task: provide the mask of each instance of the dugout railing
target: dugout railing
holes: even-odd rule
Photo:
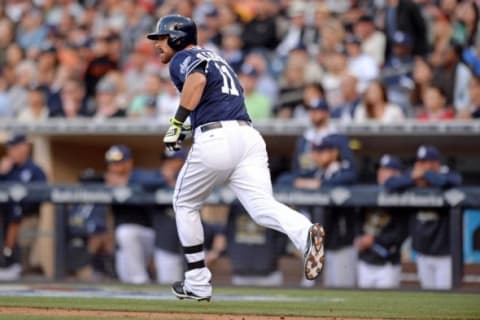
[[[429,207],[433,208],[446,207],[450,208],[450,227],[453,279],[453,288],[461,287],[463,276],[463,208],[480,208],[480,187],[464,187],[441,191],[430,189],[413,190],[402,193],[386,193],[375,186],[365,185],[359,185],[348,188],[340,187],[309,192],[285,189],[274,190],[276,198],[284,203],[306,207],[363,207],[367,206],[390,207]],[[66,277],[67,214],[66,205],[74,203],[124,204],[150,205],[154,204],[163,205],[171,203],[172,191],[162,189],[148,192],[134,187],[109,188],[102,185],[56,185],[36,184],[24,185],[15,183],[13,184],[0,184],[0,203],[51,202],[56,206],[55,214],[54,243],[54,280],[62,280]],[[206,201],[210,204],[231,204],[235,199],[234,194],[227,189],[217,189]],[[3,247],[3,219],[0,215],[0,247]]]

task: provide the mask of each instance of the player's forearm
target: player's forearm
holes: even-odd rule
[[[192,111],[194,110],[200,101],[206,84],[206,78],[204,74],[196,72],[188,76],[184,84],[181,95],[180,100],[180,105],[189,110]]]

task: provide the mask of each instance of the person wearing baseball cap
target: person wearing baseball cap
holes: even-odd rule
[[[148,260],[152,257],[154,245],[154,232],[152,225],[150,208],[143,206],[128,205],[119,203],[111,205],[114,219],[116,248],[115,257],[115,268],[120,281],[127,283],[141,284],[150,282],[147,267]],[[136,186],[143,180],[146,173],[133,168],[133,155],[131,149],[125,145],[113,145],[105,152],[105,161],[107,166],[107,170],[105,174],[105,181],[107,185],[116,188],[125,188],[128,186]]]
[[[402,244],[408,235],[408,215],[398,208],[383,208],[373,207],[371,208],[363,208],[356,222],[356,232],[355,245],[358,251],[359,262],[357,266],[358,287],[362,288],[395,288],[399,287],[401,278],[401,269],[400,252]],[[389,154],[384,154],[379,160],[377,172],[377,185],[382,189],[389,180],[402,174],[402,162],[396,157]]]
[[[164,212],[163,208],[151,206],[117,203],[112,205],[112,209],[115,225],[115,237],[117,245],[116,256],[116,270],[119,278],[122,282],[135,284],[148,283],[150,279],[147,268],[150,259],[155,258],[157,266],[157,280],[163,283],[180,280],[182,276],[181,253],[168,253],[160,254],[161,258],[157,258],[158,254],[156,246],[158,234],[153,228],[153,224],[159,216]],[[183,164],[186,152],[164,155],[161,170],[155,170],[135,168],[132,150],[126,145],[118,144],[110,147],[105,154],[105,160],[107,167],[105,178],[107,185],[116,188],[139,188],[145,190],[153,190],[171,188],[175,184],[171,180],[175,178]],[[163,235],[169,239],[169,248],[179,248],[179,244],[174,220],[170,219],[168,226],[171,231]],[[170,263],[170,267],[158,268],[159,263],[164,262]],[[173,271],[174,276],[166,277],[165,273],[170,275]],[[166,239],[160,242],[165,243]]]
[[[254,67],[248,64],[244,64],[241,68],[239,74],[239,79],[244,89],[245,103],[247,109],[250,116],[253,120],[263,120],[267,119],[271,116],[271,112],[272,104],[269,98],[257,89],[257,83],[259,78],[259,74],[258,70]]]
[[[355,278],[356,254],[353,244],[355,219],[353,209],[344,207],[338,208],[324,208],[322,216],[316,211],[311,211],[312,221],[316,222],[323,218],[325,231],[330,236],[325,241],[325,263],[323,273],[323,284],[327,287],[354,287],[356,282]],[[356,172],[350,161],[345,160],[342,155],[342,149],[344,145],[344,136],[336,134],[332,134],[324,137],[314,144],[310,155],[316,167],[316,169],[309,174],[305,174],[296,178],[294,182],[294,187],[298,189],[307,190],[314,190],[344,186],[349,186],[355,183],[357,178]]]
[[[4,246],[1,250],[0,255],[0,280],[15,280],[20,278],[21,272],[24,267],[20,261],[28,261],[28,257],[24,260],[21,258],[22,254],[17,243],[20,225],[26,219],[32,220],[33,224],[38,223],[39,203],[24,203],[20,204],[6,203],[1,208],[5,215],[7,230],[5,235]],[[6,150],[6,154],[0,161],[0,182],[14,182],[22,184],[27,184],[35,182],[40,183],[45,183],[47,179],[43,169],[36,164],[31,158],[30,153],[30,144],[25,134],[16,132],[12,132],[7,137],[4,143]],[[36,234],[36,229],[31,231]]]
[[[416,263],[421,287],[426,289],[443,290],[452,288],[452,259],[450,249],[450,229],[449,208],[444,207],[438,208],[415,207],[410,209],[411,216],[410,227],[410,235],[412,239],[412,247],[417,253]],[[417,150],[413,168],[401,176],[392,178],[393,182],[391,185],[395,185],[398,190],[406,190],[410,188],[426,188],[442,190],[459,186],[462,182],[462,177],[457,173],[452,171],[441,163],[441,152],[433,145],[420,145]]]

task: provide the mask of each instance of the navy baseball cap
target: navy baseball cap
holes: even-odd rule
[[[258,77],[259,74],[257,70],[252,66],[248,64],[243,64],[240,70],[240,72],[241,74],[253,77]]]
[[[339,141],[333,135],[329,135],[322,138],[318,143],[314,143],[313,145],[313,149],[314,151],[318,151],[334,149],[338,149],[339,147]]]
[[[311,102],[308,106],[310,110],[314,110],[327,111],[327,112],[329,111],[329,107],[328,104],[325,99],[318,99],[318,100]]]
[[[132,153],[130,149],[130,148],[125,145],[114,145],[109,148],[105,154],[105,161],[108,163],[115,163],[122,162],[127,160],[132,159]]]
[[[19,133],[11,133],[7,138],[5,142],[5,144],[7,147],[11,147],[19,144],[27,142],[27,138],[25,134]]]
[[[417,149],[416,160],[419,161],[440,161],[440,154],[439,150],[435,147],[430,145],[422,145]]]
[[[410,46],[413,44],[413,41],[410,35],[404,32],[400,31],[396,31],[393,35],[393,36],[392,40],[394,44]]]
[[[400,160],[396,157],[392,155],[386,154],[384,154],[380,159],[379,164],[379,168],[388,168],[398,170],[402,170],[402,164]]]

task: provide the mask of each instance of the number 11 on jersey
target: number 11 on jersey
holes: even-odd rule
[[[214,63],[217,68],[219,71],[223,79],[223,85],[221,89],[223,94],[228,94],[232,95],[239,96],[239,92],[235,85],[235,82],[233,77],[227,66],[223,65],[220,66],[218,63]]]

